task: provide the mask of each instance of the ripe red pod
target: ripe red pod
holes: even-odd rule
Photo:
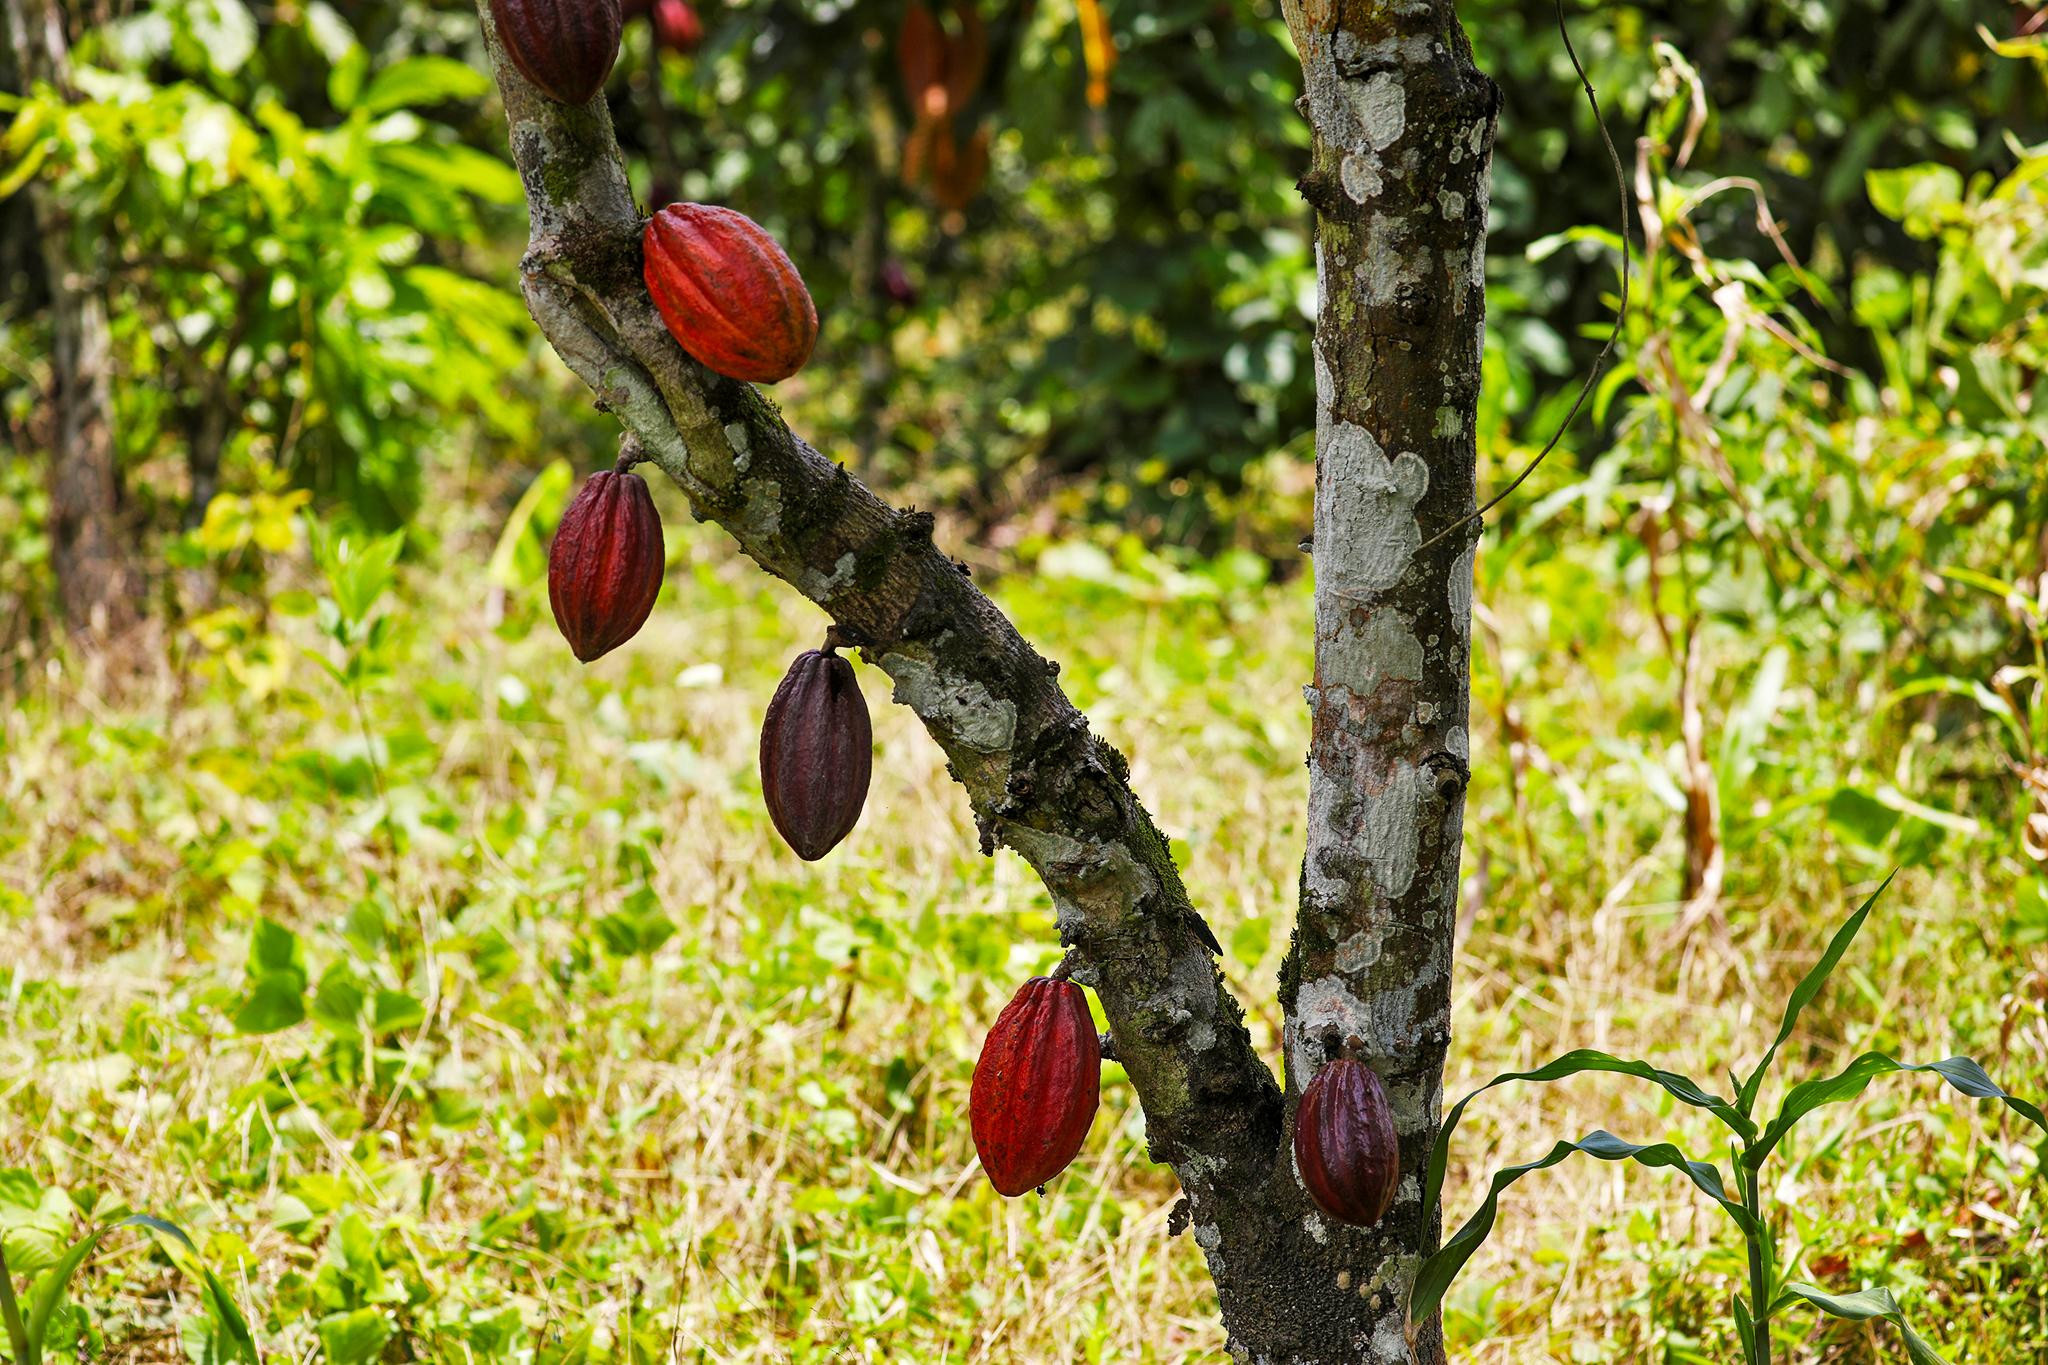
[[[598,93],[610,72],[619,51],[623,17],[620,0],[491,0],[490,8],[500,41],[520,73],[552,99],[565,104],[584,104]]]
[[[1367,1227],[1380,1221],[1392,1206],[1398,1182],[1398,1144],[1387,1096],[1377,1073],[1355,1060],[1340,1058],[1329,1063],[1307,1086],[1299,1103],[1293,1140],[1295,1162],[1302,1184],[1318,1206],[1331,1217],[1347,1224]]]
[[[643,237],[645,283],[670,333],[686,352],[719,374],[746,382],[772,383],[794,374],[808,360],[818,335],[818,318],[808,290],[785,252],[766,231],[746,216],[719,206],[679,202],[665,207],[650,220]]]
[[[973,1076],[970,1095],[971,1130],[985,1172],[998,1193],[1013,1197],[1046,1183],[1065,1169],[1082,1147],[1098,1106],[1101,1053],[1098,1039],[1082,988],[1070,981],[1038,976],[1027,981],[1001,1013],[985,1040]]]
[[[661,521],[645,481],[630,470],[611,470],[592,475],[565,511],[549,551],[549,597],[557,624],[579,661],[590,662],[631,638],[646,621],[658,596],[664,573],[664,547]]]
[[[775,827],[791,848],[806,861],[819,860],[849,834],[861,815],[871,776],[871,723],[851,663],[828,647],[799,654],[772,698],[764,718],[759,757],[764,798]]]
[[[651,14],[653,29],[657,41],[671,50],[681,54],[687,54],[696,50],[703,41],[704,31],[701,19],[694,7],[686,0],[653,0]]]

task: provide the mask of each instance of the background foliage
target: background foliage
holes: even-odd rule
[[[560,648],[540,588],[548,535],[578,476],[609,461],[611,432],[536,342],[511,285],[525,226],[466,4],[95,0],[75,32],[81,100],[33,90],[7,103],[3,187],[46,186],[115,320],[116,435],[167,661],[118,692],[59,643],[42,524],[49,321],[23,194],[0,201],[0,633],[9,706],[0,716],[1,1237],[17,1271],[125,1208],[173,1215],[227,1278],[265,1354],[298,1358],[725,1358],[1199,1358],[1219,1345],[1196,1250],[1164,1231],[1172,1194],[1114,1066],[1084,1166],[1038,1201],[1003,1204],[981,1186],[959,1116],[976,1040],[1019,978],[1053,961],[1050,907],[1019,861],[983,859],[936,751],[877,690],[878,787],[863,829],[826,865],[800,866],[766,832],[750,741],[775,674],[820,623],[666,501],[671,586],[641,639],[587,671]],[[1575,29],[1622,146],[1639,221],[1634,302],[1589,420],[1502,511],[1479,556],[1467,891],[1451,1091],[1582,1044],[1700,1070],[1749,1048],[1843,909],[1898,863],[1909,869],[1795,1042],[1809,1071],[1867,1049],[1976,1055],[2016,1094],[2048,1094],[2048,483],[2041,374],[2048,368],[2048,55],[2030,7],[1856,2],[1589,10]],[[701,48],[662,51],[635,21],[609,95],[641,187],[741,207],[789,244],[827,320],[817,362],[776,397],[820,447],[927,507],[1132,763],[1222,941],[1262,1042],[1298,868],[1308,607],[1297,540],[1309,523],[1311,267],[1293,61],[1273,5],[1109,0],[1115,66],[1092,71],[1074,3],[988,6],[986,74],[953,113],[960,144],[988,129],[987,177],[966,197],[902,177],[913,120],[888,3],[709,0]],[[1882,1280],[1956,1360],[2028,1360],[2044,1350],[2040,1158],[1998,1118],[1902,1083],[1796,1152],[1785,1190],[1807,1279],[1844,1292]],[[1481,481],[1501,485],[1548,435],[1615,304],[1614,188],[1548,22],[1490,0],[1460,7],[1505,100],[1495,181]],[[1725,1290],[1741,1278],[1672,1191],[1567,1167],[1520,1185],[1448,1308],[1472,1359],[1729,1359]],[[1589,1080],[1473,1109],[1452,1158],[1454,1218],[1488,1168],[1539,1154],[1530,1135],[1605,1126],[1635,1142],[1706,1140],[1689,1116]],[[224,1344],[162,1238],[113,1253],[81,1286],[67,1341],[219,1354]],[[1798,1345],[1807,1360],[1892,1348],[1835,1326]]]

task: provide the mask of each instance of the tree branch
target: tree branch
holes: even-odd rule
[[[1280,1095],[1215,967],[1215,939],[1190,903],[1164,841],[1130,788],[1124,758],[1096,735],[1054,681],[1056,671],[933,542],[930,514],[894,508],[787,429],[773,405],[750,386],[711,374],[674,345],[641,282],[642,215],[634,202],[603,99],[575,109],[544,98],[503,57],[486,3],[478,4],[532,218],[522,282],[530,310],[549,342],[688,498],[697,516],[721,524],[755,562],[805,595],[865,642],[861,654],[894,680],[894,699],[916,711],[969,795],[986,852],[1003,843],[1027,858],[1050,891],[1078,979],[1095,988],[1146,1114],[1153,1157],[1171,1163],[1192,1195],[1270,1175],[1279,1137]]]

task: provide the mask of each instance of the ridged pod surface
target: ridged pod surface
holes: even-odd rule
[[[793,663],[770,702],[763,723],[760,746],[760,769],[764,796],[773,824],[790,847],[807,862],[822,858],[854,828],[861,813],[871,778],[871,722],[851,664],[828,648],[803,652]]]
[[[1380,1221],[1392,1206],[1398,1182],[1398,1142],[1386,1093],[1377,1074],[1360,1062],[1341,1057],[1329,1063],[1308,1085],[1299,1102],[1294,1135],[1294,1155],[1301,1182],[1316,1204],[1334,1220],[1366,1227]]]
[[[686,352],[717,373],[746,382],[773,383],[794,374],[807,362],[818,336],[818,318],[809,292],[786,253],[764,229],[743,214],[718,206],[679,202],[666,207],[652,217],[643,236],[645,284],[671,335]]]
[[[565,511],[549,551],[549,597],[557,625],[578,659],[589,663],[632,637],[646,621],[659,594],[665,572],[662,524],[645,481],[634,472],[607,470],[590,477]]]
[[[973,1138],[985,1172],[999,1193],[1013,1198],[1047,1182],[1063,1171],[1082,1147],[1099,1103],[1100,1045],[1082,988],[1071,982],[1041,976],[1027,981],[999,1016],[985,1040],[972,1079],[969,1111]]]
[[[490,8],[500,41],[518,70],[547,96],[564,104],[579,105],[587,102],[600,91],[618,55],[623,19],[620,0],[491,0]]]

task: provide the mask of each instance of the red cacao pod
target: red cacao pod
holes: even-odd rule
[[[863,807],[871,776],[871,723],[851,664],[828,648],[799,654],[772,698],[764,718],[759,759],[764,797],[774,826],[791,848],[806,861],[820,860],[855,827]]]
[[[650,220],[643,237],[645,283],[670,333],[687,353],[721,375],[749,382],[770,383],[792,376],[808,360],[818,335],[818,318],[808,290],[785,252],[766,231],[746,216],[719,206],[679,202],[665,207]]]
[[[1299,1103],[1293,1142],[1295,1162],[1302,1184],[1318,1206],[1331,1217],[1347,1224],[1367,1227],[1380,1221],[1392,1206],[1398,1183],[1398,1144],[1387,1096],[1378,1075],[1364,1064],[1344,1057],[1331,1062],[1308,1084]]]
[[[653,30],[657,41],[671,50],[681,54],[693,53],[702,43],[704,36],[703,24],[695,8],[686,0],[653,0],[651,15]]]
[[[588,102],[602,87],[618,55],[623,18],[620,0],[491,0],[490,7],[500,42],[517,68],[541,91],[558,102],[575,105]]]
[[[998,1017],[985,1040],[973,1076],[970,1095],[971,1130],[981,1163],[993,1186],[1004,1196],[1018,1196],[1058,1176],[1079,1152],[1092,1123],[1099,1100],[1100,1046],[1083,991],[1073,982],[1038,976],[1027,981]]]
[[[646,621],[658,596],[665,570],[662,525],[647,485],[638,474],[628,471],[603,471],[591,477],[566,509],[549,552],[549,597],[557,624],[579,661],[590,662],[631,638]]]

